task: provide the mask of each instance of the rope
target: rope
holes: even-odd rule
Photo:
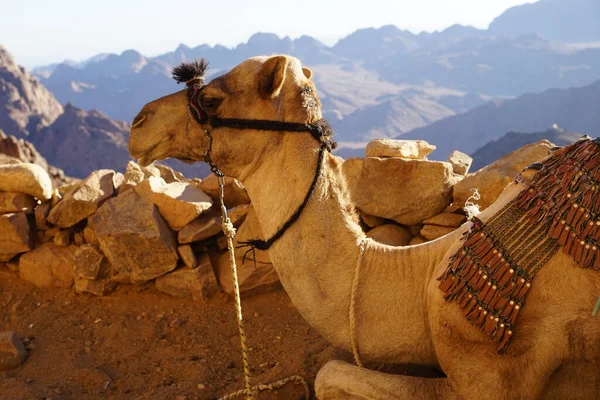
[[[353,353],[355,364],[359,367],[363,367],[358,350],[356,334],[356,322],[355,318],[356,310],[356,295],[358,287],[360,271],[368,238],[363,238],[359,245],[359,255],[355,272],[351,293],[349,312],[349,322],[350,330],[351,348]]]
[[[236,398],[246,394],[246,400],[254,400],[253,392],[269,390],[270,391],[277,390],[290,382],[303,385],[306,400],[310,399],[310,390],[308,384],[305,379],[298,375],[294,375],[277,381],[272,383],[264,384],[260,383],[251,387],[250,376],[250,368],[248,360],[248,349],[246,343],[246,337],[242,312],[241,301],[233,240],[237,231],[228,217],[224,201],[224,176],[219,170],[213,171],[217,175],[220,188],[220,200],[222,216],[222,229],[227,239],[228,249],[235,295],[235,304],[237,317],[238,329],[240,336],[243,360],[243,365],[245,384],[245,388],[219,398],[219,400],[226,400]]]

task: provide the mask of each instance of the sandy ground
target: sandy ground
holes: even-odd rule
[[[183,400],[215,398],[242,388],[244,384],[238,333],[235,318],[233,300],[223,293],[204,304],[185,299],[170,297],[157,291],[151,283],[145,286],[122,285],[111,295],[104,297],[76,294],[72,289],[38,288],[17,278],[16,273],[0,266],[0,331],[13,330],[23,339],[29,351],[29,357],[25,364],[14,370],[0,372],[0,399],[44,399],[61,400],[78,399],[168,399]],[[335,349],[316,333],[300,316],[282,290],[244,299],[243,303],[254,383],[276,380],[295,374],[303,375],[311,385],[320,367],[333,358],[352,359],[349,354]],[[259,399],[303,399],[303,389],[291,384],[277,393],[259,395]]]

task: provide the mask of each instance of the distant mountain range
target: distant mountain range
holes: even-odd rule
[[[536,94],[527,94],[512,100],[490,102],[459,115],[453,116],[414,130],[400,137],[404,139],[422,139],[436,145],[438,149],[430,155],[434,159],[445,159],[453,149],[457,149],[470,154],[492,141],[500,138],[507,132],[513,131],[530,132],[540,132],[555,124],[570,131],[582,132],[591,136],[600,136],[600,84],[600,80],[588,86],[565,89],[552,89]]]
[[[507,35],[524,34],[534,32],[538,33],[551,40],[566,42],[600,42],[600,2],[596,0],[542,0],[535,3],[512,7],[499,16],[490,24],[489,31],[494,34]]]
[[[488,143],[471,155],[473,162],[471,166],[471,171],[476,171],[483,167],[528,144],[537,142],[545,138],[557,146],[564,146],[573,143],[585,135],[581,133],[569,132],[555,125],[548,130],[541,132],[530,133],[522,132],[510,132],[498,139]]]

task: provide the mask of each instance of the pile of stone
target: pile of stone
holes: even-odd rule
[[[509,183],[527,166],[547,156],[552,144],[544,140],[521,148],[473,174],[468,173],[472,160],[469,156],[458,151],[453,152],[446,162],[428,160],[427,156],[436,148],[423,140],[403,140],[375,139],[366,146],[366,158],[351,158],[344,162],[343,167],[352,198],[358,209],[361,220],[368,236],[380,242],[394,246],[414,245],[434,240],[451,232],[466,222],[465,203],[477,190],[481,197],[477,202],[481,211],[493,203]]]
[[[46,171],[38,165],[27,163],[0,165],[0,261],[19,273],[20,277],[40,287],[54,286],[67,288],[74,285],[76,291],[102,295],[108,294],[120,283],[142,284],[154,280],[157,289],[174,296],[192,297],[198,300],[207,299],[221,287],[228,293],[233,290],[225,239],[221,231],[220,207],[218,201],[219,188],[215,178],[189,179],[165,165],[153,165],[143,168],[131,161],[124,175],[112,170],[97,170],[81,182],[54,188]],[[234,225],[239,229],[236,242],[259,237],[260,230],[245,189],[235,179],[226,179],[225,201]],[[278,286],[278,278],[266,253],[260,252],[256,257],[256,269],[252,257],[242,262],[243,252],[238,248],[241,290],[246,294]]]
[[[144,284],[153,281],[157,289],[170,295],[205,300],[219,290],[232,294],[233,288],[226,240],[221,230],[219,189],[216,177],[210,176],[203,180],[187,178],[167,166],[156,164],[144,168],[130,161],[124,174],[109,170],[97,170],[82,181],[55,187],[45,169],[33,163],[0,164],[0,260],[26,280],[39,287],[56,286],[101,296],[110,293],[119,283]],[[465,223],[464,203],[476,187],[481,194],[480,203],[484,209],[497,198],[501,191],[524,167],[546,156],[552,144],[545,141],[527,146],[473,174],[468,173],[471,157],[455,151],[446,162],[430,161],[426,156],[436,148],[423,141],[405,141],[378,139],[368,145],[366,158],[353,158],[344,162],[343,170],[367,235],[377,241],[394,246],[414,245],[441,237]],[[236,251],[240,285],[243,295],[279,288],[279,281],[267,253],[263,251],[247,252],[239,247]],[[226,179],[224,200],[232,221],[238,230],[235,245],[251,239],[264,238],[246,190],[235,179]]]

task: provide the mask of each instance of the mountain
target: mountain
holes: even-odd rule
[[[600,26],[598,22],[600,18],[600,2],[596,0],[541,0],[534,3],[512,7],[492,21],[489,27],[490,32],[497,35],[515,35],[533,33],[539,33],[549,39],[560,42],[600,42]]]
[[[600,80],[588,86],[565,89],[551,89],[541,93],[527,94],[511,100],[494,100],[464,113],[437,121],[425,127],[416,129],[400,137],[404,139],[423,139],[438,147],[432,155],[434,159],[446,159],[450,152],[456,149],[471,154],[491,141],[499,139],[508,131],[540,132],[555,124],[570,131],[582,132],[594,137],[600,135],[600,114],[597,109],[600,102]]]
[[[19,137],[26,137],[31,133],[52,123],[62,112],[62,106],[46,88],[34,77],[29,74],[24,68],[17,65],[9,52],[0,45],[0,128]]]
[[[528,144],[534,143],[544,139],[548,140],[558,146],[568,145],[573,143],[583,136],[583,134],[574,132],[569,132],[555,125],[548,130],[541,132],[530,133],[518,132],[509,132],[497,140],[492,141],[476,151],[471,155],[473,162],[471,166],[471,171],[476,171],[481,168]]]
[[[127,143],[129,132],[129,125],[124,122],[111,120],[96,110],[84,111],[68,103],[64,108],[64,113],[60,115],[52,125],[41,130],[30,137],[32,142],[39,152],[45,156],[50,163],[63,169],[69,175],[77,177],[84,177],[94,170],[105,168],[115,169],[123,171],[130,158],[127,147]]]

